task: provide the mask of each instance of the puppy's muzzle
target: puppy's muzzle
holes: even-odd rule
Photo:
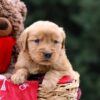
[[[49,60],[52,56],[52,53],[46,52],[44,52],[43,55],[45,60]]]

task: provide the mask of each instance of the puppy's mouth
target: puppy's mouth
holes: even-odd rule
[[[51,65],[52,64],[51,60],[43,59],[40,61],[41,66],[42,65]]]

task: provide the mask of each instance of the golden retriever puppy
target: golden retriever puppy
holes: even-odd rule
[[[39,21],[32,24],[32,25],[25,29],[23,33],[21,35],[18,41],[19,47],[20,47],[20,51],[17,62],[16,61],[15,68],[15,73],[12,75],[11,80],[16,84],[20,84],[26,81],[28,76],[31,74],[45,73],[44,80],[43,78],[42,86],[44,89],[48,89],[50,90],[54,88],[61,77],[65,75],[70,75],[72,78],[77,79],[79,78],[79,74],[73,70],[73,69],[65,53],[64,40],[65,42],[65,33],[63,29],[54,23],[49,21]]]

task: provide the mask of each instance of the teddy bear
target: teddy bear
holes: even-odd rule
[[[19,0],[0,0],[0,73],[1,75],[5,75],[7,78],[11,78],[10,77],[12,73],[14,68],[14,64],[16,61],[19,49],[18,48],[17,43],[16,45],[16,40],[24,29],[24,22],[26,18],[27,13],[27,9],[25,3]]]

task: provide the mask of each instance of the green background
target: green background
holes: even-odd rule
[[[66,52],[75,70],[76,70],[80,73],[81,77],[81,82],[80,86],[82,90],[82,95],[81,100],[100,100],[100,72],[99,68],[100,62],[100,0],[23,0],[27,6],[28,10],[28,13],[27,18],[25,23],[25,27],[29,26],[31,24],[36,21],[41,20],[49,20],[54,22],[60,26],[61,26],[62,28],[63,26],[67,36],[66,41]]]

